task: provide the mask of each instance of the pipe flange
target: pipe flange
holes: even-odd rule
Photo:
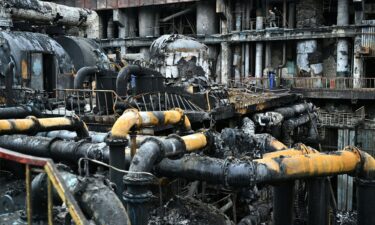
[[[145,186],[149,185],[153,183],[154,179],[155,178],[150,175],[144,174],[137,174],[129,172],[128,174],[123,177],[123,183],[129,186]]]
[[[142,140],[140,147],[141,146],[147,142],[153,142],[159,146],[160,154],[159,153],[158,157],[155,162],[156,163],[160,162],[165,156],[166,154],[165,146],[162,139],[154,137],[150,137],[146,138],[143,142]]]
[[[355,170],[354,174],[359,175],[360,175],[363,170],[364,172],[364,164],[366,160],[362,153],[361,152],[357,147],[353,146],[347,146],[342,150],[351,152],[357,155],[360,160],[360,162]]]
[[[32,120],[34,124],[30,132],[32,133],[30,134],[36,135],[38,133],[42,126],[41,126],[39,121],[38,118],[37,118],[34,116],[29,116],[25,118],[28,119]]]
[[[113,147],[122,147],[123,145],[124,149],[128,144],[128,140],[127,139],[115,138],[114,138],[110,136],[108,136],[105,141],[108,146]]]
[[[143,192],[145,193],[134,194],[130,193],[127,191],[126,190],[123,194],[123,200],[125,200],[125,202],[134,203],[143,203],[148,202],[151,197],[153,196],[151,191]]]
[[[235,157],[227,157],[224,162],[223,164],[223,168],[224,182],[225,187],[230,187],[228,180],[228,177],[229,165],[233,162],[234,158]]]
[[[183,149],[182,154],[186,153],[187,152],[185,143],[181,136],[175,134],[171,134],[169,135],[168,135],[166,139],[174,139],[180,142],[181,144],[182,147],[183,145]]]

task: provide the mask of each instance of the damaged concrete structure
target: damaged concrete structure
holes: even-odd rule
[[[0,224],[220,224],[263,225],[342,224],[375,225],[375,177],[374,142],[375,124],[373,101],[375,94],[375,82],[372,65],[374,56],[375,6],[371,1],[327,0],[234,0],[176,0],[154,1],[106,0],[3,0],[0,4]]]

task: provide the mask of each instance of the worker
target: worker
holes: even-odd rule
[[[276,24],[276,16],[275,12],[271,9],[269,9],[269,14],[268,18],[269,22],[269,27],[277,27]]]

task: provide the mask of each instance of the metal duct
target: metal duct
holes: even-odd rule
[[[37,0],[3,0],[0,4],[1,7],[9,8],[11,19],[25,20],[37,22],[54,23],[69,26],[76,26],[84,29],[85,33],[88,38],[99,38],[99,18],[98,14],[94,11],[86,9],[79,8],[62,5],[51,2],[45,2]]]

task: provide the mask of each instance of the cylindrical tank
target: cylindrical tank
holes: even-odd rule
[[[1,65],[6,65],[7,61],[12,60],[14,63],[14,79],[13,86],[19,86],[31,88],[35,90],[44,90],[48,92],[53,92],[54,89],[58,89],[71,88],[73,85],[73,71],[74,67],[71,59],[61,45],[47,35],[37,33],[10,31],[1,31],[0,34],[0,55]],[[0,74],[4,74],[4,66],[0,66]]]
[[[54,38],[65,50],[73,61],[76,71],[83,67],[88,66],[98,66],[103,69],[109,69],[109,60],[103,51],[100,47],[94,40],[80,37],[66,36],[62,36]]]

